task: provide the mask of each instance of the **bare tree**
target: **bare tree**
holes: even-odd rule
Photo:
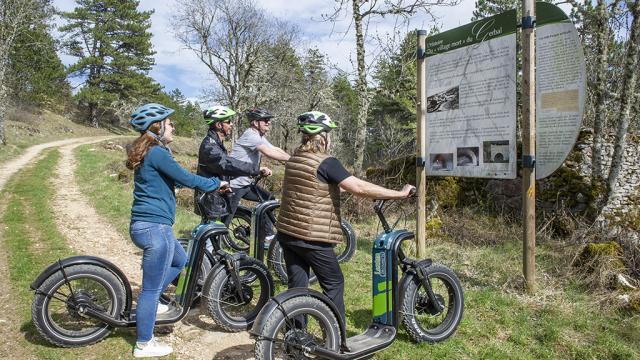
[[[370,98],[369,84],[367,79],[368,71],[365,60],[366,56],[365,42],[369,21],[372,17],[385,17],[390,16],[399,17],[406,22],[419,11],[431,15],[430,9],[435,6],[450,6],[458,4],[459,0],[354,0],[335,0],[334,12],[324,17],[329,21],[337,21],[343,13],[351,12],[351,19],[355,33],[356,47],[356,66],[357,70],[356,89],[359,101],[358,108],[357,129],[355,143],[356,156],[354,163],[354,171],[356,176],[363,176],[363,164],[367,133],[366,124],[369,110]]]
[[[193,51],[212,73],[221,86],[207,91],[213,100],[223,103],[235,109],[246,107],[251,95],[251,82],[259,71],[261,62],[264,58],[265,49],[283,36],[281,32],[284,27],[279,25],[262,10],[258,8],[253,0],[177,0],[176,14],[172,20],[174,31],[177,38],[185,47]]]
[[[276,115],[275,125],[270,136],[271,141],[276,143],[285,150],[290,150],[298,143],[296,123],[296,116],[306,111],[317,110],[333,114],[332,96],[325,58],[318,49],[307,49],[305,54],[299,55],[294,46],[295,44],[292,38],[285,38],[268,48],[266,61],[261,62],[259,74],[251,81],[251,91],[254,96],[251,105],[264,107]]]
[[[7,77],[9,70],[9,56],[15,40],[22,32],[28,29],[31,24],[35,22],[44,21],[45,16],[45,10],[49,7],[50,1],[40,0],[2,0],[0,3],[0,144],[6,145],[6,137],[4,127],[5,117],[7,110],[7,96],[8,92],[7,83]]]
[[[610,14],[605,0],[598,0],[594,18],[593,24],[596,35],[595,43],[596,47],[596,86],[594,94],[595,98],[594,121],[594,138],[592,162],[592,182],[595,184],[603,184],[605,176],[602,163],[603,155],[603,140],[604,132],[607,122],[607,106],[606,108],[608,93],[607,89],[608,77],[608,66],[609,46],[611,42],[611,33],[609,24]],[[615,8],[618,1],[614,1],[611,8]]]
[[[626,142],[626,138],[631,117],[631,110],[634,105],[635,96],[637,91],[640,41],[640,0],[628,1],[627,5],[631,11],[632,22],[629,39],[627,45],[627,54],[624,68],[623,83],[621,89],[617,131],[616,132],[616,138],[610,171],[607,181],[608,189],[608,201],[612,200],[615,192],[623,164],[623,158]]]

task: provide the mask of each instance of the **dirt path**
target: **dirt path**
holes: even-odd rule
[[[53,180],[56,191],[53,200],[53,207],[56,211],[56,222],[60,231],[77,253],[102,257],[111,261],[124,271],[135,289],[139,287],[141,280],[141,272],[140,268],[141,252],[128,238],[123,238],[114,227],[102,219],[82,195],[74,178],[75,160],[73,150],[84,143],[73,143],[60,147],[61,158]],[[249,359],[252,355],[253,343],[246,332],[232,334],[220,331],[206,315],[201,314],[199,309],[193,309],[184,321],[176,325],[172,333],[164,336],[165,341],[172,343],[177,357],[183,359]]]
[[[94,137],[74,138],[61,140],[37,145],[29,147],[24,153],[15,159],[11,160],[0,166],[0,192],[4,187],[4,186],[11,176],[21,169],[23,167],[28,164],[39,155],[42,150],[74,143],[89,142],[101,141],[114,137],[112,136],[104,136],[100,137]]]
[[[22,320],[19,315],[15,313],[15,299],[12,295],[11,284],[9,279],[9,275],[6,251],[0,250],[0,328],[3,328],[3,338],[0,342],[0,358],[5,358],[28,359],[33,357],[27,349],[15,345],[20,342],[16,337],[21,335],[21,328]],[[32,163],[41,153],[45,149],[76,143],[96,141],[103,141],[113,136],[103,136],[101,137],[96,137],[74,138],[36,145],[28,148],[25,153],[14,159],[0,165],[0,193],[12,176],[26,166]],[[3,232],[4,228],[0,228],[0,248],[4,250],[4,243]],[[0,214],[4,213],[7,205],[4,200],[0,202]]]

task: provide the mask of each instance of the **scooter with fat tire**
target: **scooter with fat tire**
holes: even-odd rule
[[[378,200],[374,208],[384,230],[372,243],[372,322],[363,334],[347,338],[345,322],[334,303],[320,292],[306,288],[293,288],[279,294],[271,299],[260,312],[250,333],[255,339],[255,358],[259,360],[324,358],[331,359],[358,359],[368,357],[388,347],[395,341],[400,324],[404,324],[410,338],[417,342],[437,342],[445,340],[454,333],[462,318],[464,305],[463,290],[460,281],[452,270],[429,259],[416,260],[406,257],[401,246],[403,242],[414,238],[413,233],[406,230],[394,230],[388,224],[383,212],[386,200]],[[399,268],[402,272],[402,277],[399,281]]]
[[[35,293],[31,308],[32,320],[39,333],[52,344],[63,347],[77,347],[95,343],[105,338],[114,327],[136,327],[136,312],[133,306],[131,285],[123,272],[111,262],[95,256],[74,256],[59,260],[44,270],[30,286]],[[204,283],[203,292],[209,301],[220,305],[219,310],[220,318],[215,320],[224,327],[236,331],[250,328],[259,311],[273,293],[273,281],[265,265],[242,253],[230,254],[214,246],[214,252],[206,252],[206,242],[218,243],[218,238],[227,235],[227,229],[223,224],[213,222],[200,225],[187,246],[187,265],[179,276],[171,311],[157,316],[156,325],[165,325],[178,322],[186,316],[193,304],[204,258],[212,265]],[[202,207],[203,196],[197,204]]]

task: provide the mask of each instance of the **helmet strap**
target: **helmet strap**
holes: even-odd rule
[[[222,122],[220,121],[215,121],[211,123],[210,128],[211,129],[212,129],[217,133],[219,137],[223,137],[226,138],[229,134],[224,130],[224,126]]]
[[[156,134],[149,130],[146,130],[146,134],[150,135],[151,137],[160,142],[161,142],[160,137]]]
[[[165,120],[162,120],[160,126],[161,124],[161,127],[159,137],[163,144],[167,143],[166,142],[165,135],[166,129],[165,124]]]

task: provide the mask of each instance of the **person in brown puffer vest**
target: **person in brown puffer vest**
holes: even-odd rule
[[[408,197],[413,186],[406,184],[401,191],[388,189],[357,178],[349,173],[337,159],[328,154],[330,145],[329,132],[338,126],[325,114],[315,111],[302,114],[298,118],[298,128],[302,135],[301,144],[286,163],[282,191],[281,205],[277,222],[277,239],[282,246],[287,271],[289,288],[309,286],[309,269],[314,272],[325,295],[329,297],[338,308],[344,321],[345,318],[344,293],[344,278],[333,249],[335,245],[343,241],[343,236],[340,224],[340,189],[349,192],[357,196],[375,199],[396,199]]]

